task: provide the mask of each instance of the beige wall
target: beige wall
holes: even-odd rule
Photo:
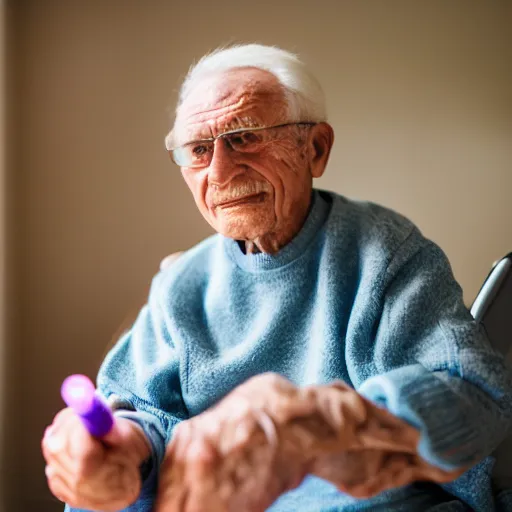
[[[0,6],[0,238],[1,242],[0,253],[0,417],[5,417],[6,412],[7,384],[4,378],[7,363],[6,352],[7,343],[5,333],[5,272],[5,254],[6,222],[4,206],[6,197],[5,182],[6,174],[6,129],[5,116],[6,98],[5,83],[6,51],[5,36],[6,32],[5,5],[1,1]],[[6,441],[5,423],[1,421],[0,426],[0,476],[6,473],[5,461]],[[4,510],[5,481],[0,477],[0,511]]]
[[[60,511],[46,490],[39,447],[41,433],[61,404],[58,390],[64,376],[76,372],[94,374],[109,338],[127,310],[138,301],[163,254],[193,245],[211,232],[195,208],[177,169],[170,164],[162,145],[179,81],[192,61],[223,42],[252,41],[274,44],[299,52],[324,84],[336,138],[330,169],[318,185],[351,196],[381,202],[406,214],[446,250],[468,301],[472,300],[492,261],[512,249],[512,84],[511,3],[506,1],[368,1],[280,0],[239,1],[21,0],[15,2],[20,132],[16,171],[20,186],[19,217],[15,220],[20,243],[19,251],[22,330],[12,342],[24,353],[18,400],[21,405],[17,454],[22,457],[23,491],[18,501],[19,510]]]
[[[18,495],[16,490],[20,479],[18,461],[19,457],[18,442],[21,438],[19,434],[20,410],[19,374],[18,370],[20,338],[16,323],[19,312],[17,305],[18,292],[16,288],[17,272],[16,255],[17,238],[16,231],[19,226],[15,214],[17,189],[16,184],[16,173],[14,167],[15,145],[14,134],[17,124],[15,117],[16,105],[14,90],[15,86],[15,66],[12,43],[13,35],[12,24],[13,20],[12,11],[6,1],[0,0],[0,512],[18,511]]]

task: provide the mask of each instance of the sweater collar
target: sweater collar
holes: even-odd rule
[[[229,238],[223,237],[223,242],[227,253],[240,268],[249,272],[258,272],[275,269],[283,266],[291,262],[301,256],[315,236],[319,232],[327,217],[330,209],[330,204],[322,196],[319,191],[314,189],[312,193],[310,210],[303,226],[297,235],[286,245],[275,254],[267,254],[263,253],[253,254],[244,254],[240,248],[237,241]]]

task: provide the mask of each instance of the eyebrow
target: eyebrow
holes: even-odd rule
[[[251,128],[258,128],[265,126],[261,122],[257,121],[253,118],[249,117],[239,117],[237,116],[223,126],[225,132]]]
[[[201,134],[206,132],[203,129],[196,131],[194,136],[190,136],[183,142],[179,145],[186,145],[198,142],[211,140],[219,136],[239,131],[260,128],[265,128],[265,125],[250,118],[235,118],[231,121],[223,125],[221,130],[219,130],[219,134],[215,136],[212,134],[211,129],[209,134],[205,136]],[[207,128],[211,128],[208,125]]]

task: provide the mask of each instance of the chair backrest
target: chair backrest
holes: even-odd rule
[[[487,333],[490,342],[493,347],[504,355],[508,363],[512,365],[512,253],[510,253],[495,264],[484,283],[471,309],[472,316],[483,326]],[[512,489],[512,433],[500,444],[493,455],[497,459],[493,471],[493,480],[498,489]]]
[[[471,313],[477,322],[483,325],[486,331],[492,346],[507,357],[508,362],[512,362],[512,253],[510,253],[495,264],[484,283],[471,309]]]

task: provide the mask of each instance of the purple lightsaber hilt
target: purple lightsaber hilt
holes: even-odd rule
[[[91,435],[100,438],[106,435],[112,429],[114,422],[113,415],[107,403],[96,393],[94,385],[88,377],[78,374],[67,377],[64,381],[61,388],[61,395],[66,404],[74,410]]]

